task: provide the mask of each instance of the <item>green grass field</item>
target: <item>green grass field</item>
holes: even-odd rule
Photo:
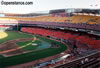
[[[0,58],[4,58],[4,56],[0,55]]]
[[[23,38],[29,38],[34,36],[26,34],[15,32],[11,31],[9,32],[5,32],[9,35],[8,36],[2,39],[0,39],[0,44],[9,40],[11,40]]]
[[[18,55],[11,56],[7,57],[4,57],[0,58],[1,61],[0,62],[1,66],[6,67],[6,66],[10,66],[14,65],[21,64],[32,61],[44,58],[46,57],[55,55],[60,53],[67,49],[66,45],[60,42],[54,40],[50,40],[50,39],[38,36],[36,36],[37,38],[43,41],[47,42],[51,44],[53,42],[55,42],[59,45],[61,46],[58,48],[48,48],[40,50],[34,51],[31,52]],[[0,43],[6,42],[6,41],[20,38],[25,38],[34,37],[32,35],[24,34],[25,33],[11,32],[6,32],[8,35],[9,36],[0,40]],[[17,46],[23,46],[23,45],[28,43],[32,41],[28,41],[24,42],[20,43],[20,42],[16,44],[20,44]],[[30,46],[25,47],[27,48],[22,48],[25,50],[32,50],[32,47]],[[38,40],[37,43],[39,42],[40,43]],[[34,46],[33,50],[35,48]]]
[[[35,41],[32,43],[33,42],[31,41],[19,42],[17,42],[17,45],[20,47],[28,44],[29,45],[23,48],[21,48],[25,51],[28,51],[35,50],[39,45],[40,47],[41,41],[37,40]],[[31,45],[34,43],[38,45],[35,46]],[[29,43],[31,43],[30,45]]]

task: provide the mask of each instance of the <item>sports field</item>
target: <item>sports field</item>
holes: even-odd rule
[[[1,62],[0,62],[3,67],[15,65],[20,64],[27,62],[33,61],[39,59],[45,58],[46,57],[55,55],[60,53],[67,49],[66,45],[63,44],[63,43],[48,39],[49,38],[46,38],[38,36],[31,35],[17,32],[13,32],[14,31],[10,32],[4,32],[6,36],[2,37],[0,40],[0,44],[1,44],[0,46],[0,50],[1,56],[0,58]],[[50,47],[53,42],[57,43],[56,44],[60,46],[59,48],[52,48]],[[4,55],[8,55],[9,56],[4,56]],[[3,44],[5,44],[7,45],[2,46],[4,45]],[[12,45],[13,44],[15,45]]]
[[[0,44],[9,40],[11,40],[23,38],[29,38],[34,36],[26,34],[15,32],[9,31],[11,32],[0,32]]]

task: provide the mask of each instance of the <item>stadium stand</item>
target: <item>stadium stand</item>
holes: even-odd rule
[[[46,16],[34,17],[27,18],[21,17],[8,17],[0,18],[0,23],[6,23],[4,22],[9,23],[15,23],[30,24],[34,24],[49,25],[62,26],[70,28],[86,29],[91,30],[100,30],[100,19],[99,21],[100,17],[99,16],[95,16],[85,15],[76,15],[69,17],[61,17],[57,16],[59,17],[54,17],[50,15]]]
[[[92,35],[87,34],[83,34],[83,35],[80,33],[75,33],[71,31],[66,31],[68,32],[55,30],[42,28],[30,27],[24,27],[20,30],[23,32],[35,34],[40,35],[47,37],[49,36],[52,37],[56,37],[56,39],[64,39],[68,41],[68,43],[69,41],[71,45],[74,45],[71,47],[75,48],[75,44],[77,46],[77,50],[79,50],[79,52],[86,50],[86,51],[90,49],[95,50],[100,49],[100,40],[96,40],[96,37],[93,36],[92,38]],[[68,61],[73,59],[74,57],[75,59],[75,55],[73,58],[73,56],[71,57],[65,59],[67,60],[62,60],[56,61],[53,63],[49,62],[42,67],[47,68],[54,67],[58,66],[56,67],[60,68],[61,65],[61,68],[63,67],[62,65],[66,63],[67,63],[66,66],[64,66],[65,68],[67,66],[68,67],[94,67],[99,65],[99,63],[97,62],[99,62],[96,58],[90,57],[82,59],[79,60],[71,63],[68,63]],[[75,52],[78,56],[78,52],[77,54],[75,50]],[[95,63],[94,64],[94,65],[91,64]],[[40,66],[41,68],[41,65]]]
[[[38,60],[38,64],[35,63],[34,65],[27,67],[22,67],[25,68],[36,68],[34,67],[41,68],[67,68],[96,68],[100,67],[100,34],[100,16],[95,15],[97,14],[92,15],[88,13],[89,14],[82,12],[76,12],[74,15],[74,12],[69,13],[65,13],[65,10],[59,10],[55,11],[52,11],[51,14],[46,15],[42,16],[33,17],[17,17],[0,17],[0,23],[3,24],[1,23],[10,24],[8,23],[17,24],[14,27],[18,30],[24,33],[33,34],[31,35],[36,35],[44,37],[51,39],[52,39],[63,42],[64,44],[68,45],[69,49],[69,50],[68,54],[67,51],[64,51],[64,54],[68,55],[66,56],[62,54],[57,55],[57,57],[53,56],[53,59],[52,56],[48,57],[40,62]],[[1,25],[0,28],[5,27],[5,25]],[[62,60],[57,60],[59,59],[63,58],[61,57],[66,57]],[[95,34],[91,34],[94,32],[95,32]],[[93,10],[88,10],[91,11]],[[16,16],[15,14],[14,16]],[[60,58],[57,58],[58,57]]]
[[[43,22],[57,22],[60,23],[58,22],[65,23],[69,23],[69,21],[73,24],[85,24],[83,23],[88,24],[99,24],[100,23],[99,20],[100,17],[96,16],[80,15],[76,15],[71,17],[61,17],[57,16],[59,17],[54,17],[50,15],[49,16],[45,16],[35,17],[26,18],[20,17],[8,17],[0,18],[0,21],[17,21],[15,20],[20,21],[32,21],[37,22],[35,21],[40,22],[38,21]]]
[[[67,40],[73,45],[79,45],[80,46],[81,45],[86,46],[86,45],[91,48],[96,49],[100,48],[100,40],[95,40],[88,36],[89,37],[87,37],[83,35],[84,36],[74,35],[70,33],[65,33],[61,31],[57,31],[45,29],[40,28],[42,29],[38,28],[30,28],[32,27],[28,28],[23,27],[21,30],[21,31],[31,33],[38,34],[44,36],[49,36],[53,37],[51,36],[58,38],[59,39],[63,39]],[[92,41],[92,42],[91,43],[91,41]]]

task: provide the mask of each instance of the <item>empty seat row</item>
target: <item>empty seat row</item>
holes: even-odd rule
[[[81,35],[73,33],[70,32],[66,33],[63,31],[58,31],[47,29],[39,28],[35,28],[27,27],[29,28],[23,27],[21,30],[21,31],[31,33],[38,34],[44,36],[48,36],[55,37],[59,39],[63,39],[67,40],[73,45],[77,45],[78,47],[82,47],[86,46],[90,48],[96,49],[100,48],[100,40],[96,40],[92,37],[90,37],[87,35],[79,36]],[[91,41],[92,41],[92,42],[91,43]]]

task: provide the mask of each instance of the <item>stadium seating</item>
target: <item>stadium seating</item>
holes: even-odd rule
[[[0,21],[17,21],[15,20],[20,21],[32,21],[37,22],[35,21],[40,22],[58,22],[65,23],[69,23],[70,20],[70,23],[75,24],[84,24],[82,23],[91,24],[100,24],[100,17],[98,16],[93,16],[79,15],[75,15],[77,16],[67,17],[59,17],[47,16],[33,17],[28,18],[22,17],[6,17],[0,18]]]
[[[33,17],[28,17],[30,18],[24,17],[4,17],[0,18],[0,23],[18,23],[33,24],[40,24],[49,25],[62,26],[74,28],[86,29],[93,30],[100,30],[100,17],[98,16],[91,16],[87,15],[89,16],[85,15],[75,15],[71,17],[61,17],[57,16],[59,17],[53,17],[55,16],[47,15],[49,16],[45,16]]]
[[[30,27],[26,28],[28,27],[23,27],[21,30],[21,31],[31,33],[38,34],[44,36],[48,36],[55,37],[59,39],[64,39],[68,41],[73,45],[77,45],[79,47],[81,47],[81,48],[86,46],[93,49],[97,49],[100,48],[100,40],[95,40],[94,38],[96,37],[91,38],[91,36],[86,35],[80,36],[79,34],[75,34],[74,32],[74,34],[70,32],[66,33],[65,33],[62,31],[57,31],[48,29],[38,28],[32,28]],[[91,43],[91,41],[92,41],[92,42]],[[81,45],[82,46],[80,46],[80,45]]]

